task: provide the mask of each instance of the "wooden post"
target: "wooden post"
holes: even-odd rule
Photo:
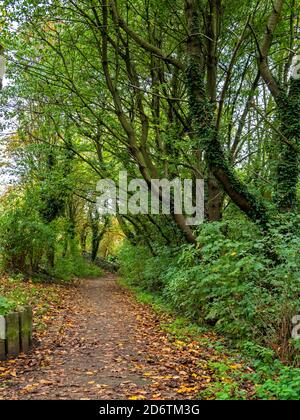
[[[20,346],[20,350],[24,353],[28,352],[30,348],[31,344],[31,333],[32,329],[31,326],[31,319],[30,314],[27,308],[19,308],[19,314]]]
[[[0,316],[0,360],[2,360],[2,361],[6,359],[6,350],[5,345],[6,333],[6,329],[5,324],[6,324],[4,316]]]
[[[14,358],[18,356],[20,352],[20,341],[19,318],[19,314],[16,312],[12,313],[10,313],[6,315],[6,338],[7,356],[10,358]]]
[[[26,309],[27,315],[27,319],[29,330],[29,347],[33,346],[32,345],[33,335],[33,312],[32,307],[28,306],[24,307],[25,311]]]

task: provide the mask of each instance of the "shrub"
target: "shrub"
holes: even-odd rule
[[[5,315],[15,308],[15,303],[1,296],[0,297],[0,315]]]
[[[121,253],[122,274],[129,277],[131,282],[145,290],[160,291],[165,300],[178,312],[201,324],[207,323],[214,326],[220,332],[237,341],[253,341],[262,346],[267,346],[286,358],[294,353],[290,343],[291,333],[291,318],[300,310],[300,290],[299,286],[300,276],[300,241],[296,229],[290,229],[298,223],[288,221],[284,224],[281,219],[279,229],[274,222],[268,236],[264,236],[249,223],[238,221],[206,224],[199,229],[198,248],[188,245],[171,251],[158,249],[158,256],[153,257],[144,249],[127,246]]]
[[[118,254],[118,258],[121,262],[120,274],[132,285],[148,291],[156,292],[161,291],[164,286],[166,271],[173,261],[177,249],[168,248],[159,246],[155,247],[156,254],[154,257],[145,246],[132,246],[126,242],[120,250]]]
[[[55,237],[52,226],[45,225],[34,208],[30,208],[20,201],[11,203],[13,207],[5,209],[0,219],[0,252],[2,260],[2,268],[6,271],[25,272],[32,273],[38,271],[41,266],[45,263],[44,256],[51,247],[54,247]]]
[[[76,254],[66,257],[61,257],[57,258],[55,266],[51,273],[54,277],[63,280],[68,281],[73,279],[74,277],[81,278],[87,277],[92,278],[100,277],[104,274],[101,269],[90,262],[80,255]]]

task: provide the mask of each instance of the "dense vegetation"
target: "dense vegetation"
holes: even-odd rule
[[[300,0],[255,1],[217,0],[81,0],[5,0],[1,18],[1,53],[7,57],[7,82],[1,91],[3,142],[6,151],[5,172],[12,184],[1,198],[0,229],[1,264],[4,271],[46,278],[66,278],[91,274],[82,255],[89,252],[93,261],[99,255],[105,258],[118,259],[123,276],[129,285],[152,294],[161,302],[198,325],[215,328],[245,352],[270,363],[276,358],[290,366],[299,366],[298,341],[291,339],[293,317],[300,311],[299,156],[300,148],[300,76],[298,70]],[[132,214],[101,217],[96,208],[96,181],[107,178],[117,181],[120,171],[127,171],[130,179],[142,178],[149,185],[152,179],[205,179],[205,222],[200,226],[188,226],[185,214],[157,215]],[[267,383],[268,393],[287,398],[300,395],[297,370],[280,366],[283,384],[279,391]]]

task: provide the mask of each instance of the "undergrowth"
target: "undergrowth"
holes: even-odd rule
[[[252,372],[239,372],[238,382],[231,375],[225,388],[222,380],[222,388],[215,380],[208,389],[205,398],[209,398],[210,388],[214,397],[223,399],[237,397],[244,399],[245,395],[238,395],[238,383],[249,380],[253,385],[254,393],[252,398],[267,399],[300,399],[299,362],[299,341],[292,340],[292,318],[300,312],[300,294],[299,290],[300,272],[300,238],[295,221],[281,221],[270,227],[268,236],[264,236],[251,225],[237,220],[233,223],[229,222],[207,224],[200,227],[197,248],[187,245],[173,249],[157,246],[153,257],[146,247],[135,247],[125,244],[120,253],[121,273],[127,285],[135,290],[141,300],[176,315],[177,321],[167,328],[176,334],[182,334],[187,328],[196,334],[207,329],[225,338],[226,348],[243,355],[244,360],[251,366]]]

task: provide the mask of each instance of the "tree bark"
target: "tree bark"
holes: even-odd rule
[[[206,206],[207,215],[208,219],[210,222],[214,222],[222,220],[222,211],[224,199],[224,192],[217,181],[214,177],[210,177],[207,182],[208,184],[208,198]]]
[[[211,172],[223,187],[225,191],[236,205],[252,220],[259,223],[266,229],[269,219],[265,205],[249,192],[247,188],[238,178],[235,174],[231,164],[226,157],[221,144],[219,140],[216,128],[214,105],[207,96],[207,90],[205,84],[205,71],[203,55],[203,48],[199,33],[201,33],[199,4],[197,0],[185,0],[185,10],[189,33],[190,34],[187,43],[187,53],[189,61],[187,71],[187,83],[190,105],[190,109],[194,124],[201,147],[204,151],[206,161]]]

